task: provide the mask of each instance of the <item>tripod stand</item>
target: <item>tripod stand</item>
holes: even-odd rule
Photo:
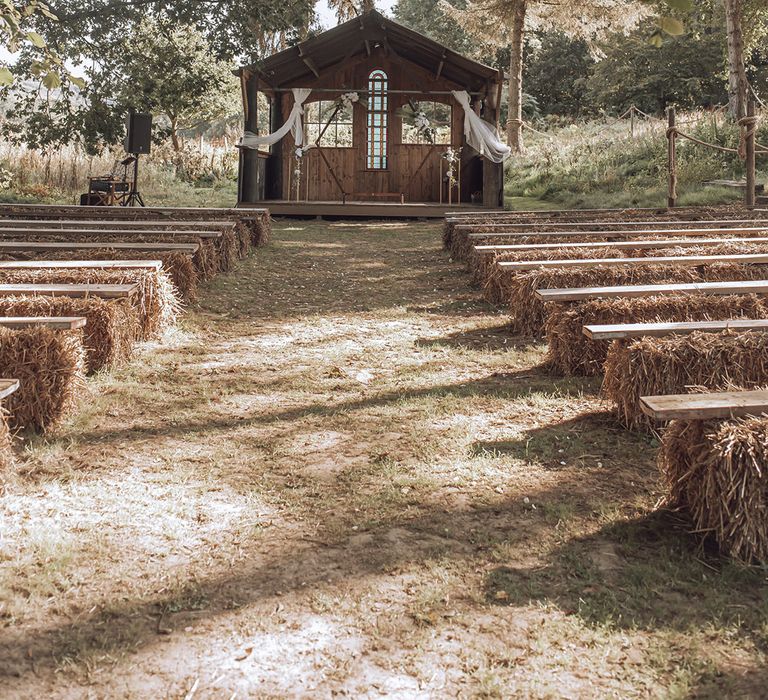
[[[145,204],[141,195],[138,189],[139,153],[132,154],[134,159],[133,164],[134,167],[133,178],[130,191],[124,200],[121,206],[131,207],[140,206],[144,208]]]

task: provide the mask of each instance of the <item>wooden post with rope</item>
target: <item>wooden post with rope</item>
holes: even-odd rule
[[[667,111],[668,117],[668,126],[666,134],[668,142],[668,199],[667,204],[668,208],[674,208],[676,205],[677,194],[676,187],[677,183],[676,162],[676,129],[675,106],[670,106]]]
[[[754,99],[749,99],[747,106],[747,118],[743,128],[745,129],[745,154],[746,182],[745,205],[749,207],[755,207],[756,165],[756,123],[755,114],[756,108]]]

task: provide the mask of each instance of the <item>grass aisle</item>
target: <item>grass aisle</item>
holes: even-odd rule
[[[543,368],[543,348],[507,336],[503,316],[481,303],[462,272],[441,253],[439,227],[431,224],[318,224],[277,224],[274,244],[208,288],[180,331],[120,372],[94,380],[80,411],[53,441],[33,441],[0,501],[0,696],[7,697],[137,698],[356,697],[760,697],[767,685],[768,611],[764,574],[740,570],[696,549],[682,522],[649,514],[658,495],[652,439],[619,429],[598,398],[596,381],[554,379]]]

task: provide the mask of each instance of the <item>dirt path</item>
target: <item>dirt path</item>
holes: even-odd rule
[[[436,225],[338,225],[278,224],[275,244],[208,288],[180,331],[120,372],[91,382],[89,399],[55,439],[32,443],[0,502],[0,697],[24,698],[484,697],[765,697],[768,611],[764,573],[741,571],[695,549],[681,521],[650,514],[657,492],[653,440],[620,430],[597,398],[596,382],[551,378],[541,366],[544,348],[507,335],[503,316],[479,302],[460,269],[445,259]]]

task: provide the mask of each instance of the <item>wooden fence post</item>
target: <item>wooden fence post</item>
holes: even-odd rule
[[[745,205],[750,208],[755,206],[756,165],[755,160],[756,132],[755,111],[755,103],[753,99],[749,99],[747,106],[747,121],[744,127],[746,130],[745,138],[746,168],[746,182]]]
[[[633,104],[630,109],[630,114],[631,134],[631,138],[635,138],[635,105]]]
[[[672,106],[668,108],[668,127],[667,131],[668,147],[668,208],[674,208],[676,205],[677,194],[676,189],[677,182],[676,163],[676,134],[675,127],[676,123],[675,116],[675,107]]]

